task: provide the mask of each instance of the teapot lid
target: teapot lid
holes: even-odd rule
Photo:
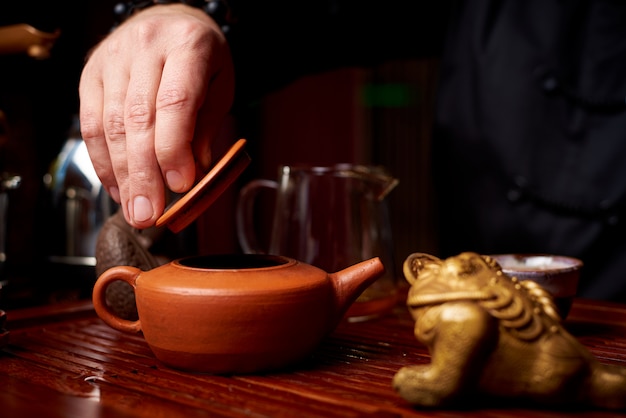
[[[173,203],[156,222],[157,227],[165,225],[172,231],[178,233],[190,224],[212,204],[234,181],[240,175],[250,162],[250,157],[244,150],[246,139],[239,139],[212,168],[194,187],[181,198]]]

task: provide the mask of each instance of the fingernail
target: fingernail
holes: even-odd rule
[[[153,215],[153,210],[152,205],[149,199],[144,196],[136,196],[133,202],[133,217],[134,221],[138,222],[142,222],[150,219]]]
[[[166,172],[166,179],[168,186],[171,190],[176,192],[184,190],[185,186],[184,180],[180,172],[173,170],[169,170],[171,171]]]

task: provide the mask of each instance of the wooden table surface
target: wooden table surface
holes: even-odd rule
[[[473,410],[421,410],[413,407],[397,395],[391,387],[391,378],[402,366],[429,362],[428,351],[413,338],[413,322],[405,307],[401,306],[385,317],[361,323],[342,323],[322,344],[310,359],[289,370],[261,375],[219,376],[186,373],[170,369],[157,361],[141,336],[121,333],[105,325],[95,314],[89,301],[62,304],[6,312],[8,343],[0,351],[0,416],[4,418],[19,417],[187,417],[371,417],[560,417],[566,415],[565,411],[532,409],[517,407],[479,407]],[[564,325],[602,362],[626,366],[626,306],[578,299]],[[626,417],[626,412],[596,411],[576,411],[576,417]]]

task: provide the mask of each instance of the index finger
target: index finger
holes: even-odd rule
[[[79,112],[81,136],[86,146],[94,169],[104,188],[115,201],[119,203],[120,199],[119,191],[112,164],[107,143],[103,120],[104,106],[104,97],[103,78],[98,65],[93,65],[93,61],[89,60],[85,65],[79,81]]]

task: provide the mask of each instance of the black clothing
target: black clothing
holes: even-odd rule
[[[585,263],[580,291],[581,296],[626,301],[626,102],[626,4],[616,1],[579,1],[527,0],[459,2],[453,13],[442,65],[434,145],[437,195],[440,199],[441,251],[444,257],[467,249],[484,253],[511,252],[542,252],[580,257]]]
[[[626,160],[626,14],[626,4],[611,0],[489,0],[446,2],[360,2],[344,1],[271,3],[285,13],[268,11],[268,3],[234,1],[242,18],[232,44],[238,74],[239,100],[275,88],[305,73],[346,65],[365,65],[392,58],[439,54],[443,46],[434,146],[435,193],[438,198],[440,257],[450,256],[466,250],[484,253],[523,252],[564,254],[581,258],[584,262],[580,296],[626,301]],[[281,15],[287,19],[271,25],[272,18]]]

